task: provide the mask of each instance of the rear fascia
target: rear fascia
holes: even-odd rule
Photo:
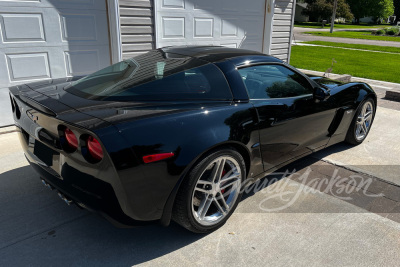
[[[19,119],[13,111],[15,124],[19,130],[19,137],[24,152],[27,159],[32,166],[40,175],[45,180],[58,190],[86,208],[97,211],[116,224],[125,225],[140,225],[147,221],[151,221],[155,218],[148,218],[141,220],[142,216],[131,209],[131,207],[127,202],[127,192],[121,183],[114,162],[119,169],[124,166],[120,156],[126,155],[126,145],[114,126],[76,111],[67,112],[61,115],[51,116],[36,109],[22,100],[18,88],[11,88],[10,93],[11,99],[17,103],[21,114]],[[104,152],[104,157],[100,162],[93,164],[86,161],[82,154],[82,140],[79,140],[80,144],[75,152],[69,154],[61,148],[59,135],[59,124],[71,129],[78,138],[85,134],[90,134],[100,141]],[[91,131],[81,126],[81,124],[91,126]],[[69,122],[62,120],[70,118]]]

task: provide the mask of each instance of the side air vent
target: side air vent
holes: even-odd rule
[[[17,119],[20,119],[21,115],[21,113],[20,108],[14,98],[13,101],[15,109],[15,114]]]
[[[12,95],[9,95],[11,103],[12,109],[13,114],[15,111],[15,107],[14,102],[11,96]]]

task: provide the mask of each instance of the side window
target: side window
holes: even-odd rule
[[[131,97],[142,100],[167,99],[179,100],[192,99],[201,99],[220,100],[231,99],[232,95],[228,84],[222,73],[215,65],[211,64],[204,65],[200,67],[184,70],[167,76],[161,64],[158,64],[154,69],[155,80],[128,88],[118,93],[118,96]]]
[[[250,99],[260,99],[277,98],[294,97],[304,95],[312,94],[313,90],[310,84],[304,77],[281,65],[259,65],[240,69],[238,70],[243,80],[249,95]]]

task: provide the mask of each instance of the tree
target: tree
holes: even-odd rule
[[[396,21],[395,21],[396,23],[400,21],[400,0],[394,0],[394,14],[396,17]]]
[[[327,20],[332,16],[334,0],[304,0],[308,4],[306,9],[303,10],[303,15],[309,16],[311,21],[320,21],[324,19]],[[346,0],[338,0],[338,4],[337,8],[336,17],[341,17],[347,20],[351,20],[353,17],[349,6],[346,2]]]
[[[375,21],[378,22],[378,20],[383,19],[385,20],[390,16],[394,14],[394,9],[393,0],[378,0],[376,4],[375,2],[375,8],[371,10],[371,12],[370,16],[374,17]]]
[[[347,0],[350,6],[351,11],[355,17],[355,21],[358,25],[360,23],[360,19],[364,17],[374,17],[375,20],[381,19],[385,19],[392,15],[393,15],[394,9],[393,2],[398,0]]]

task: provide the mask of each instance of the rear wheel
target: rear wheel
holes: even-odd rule
[[[372,125],[375,114],[375,110],[374,99],[368,98],[360,105],[354,118],[349,128],[346,138],[346,142],[355,145],[361,144],[364,141],[368,134]]]
[[[192,232],[201,233],[206,233],[214,231],[223,225],[231,215],[235,209],[242,195],[241,187],[245,178],[245,164],[243,158],[240,153],[232,149],[223,149],[205,156],[190,172],[183,182],[178,192],[174,206],[173,214],[173,218],[176,222]]]

